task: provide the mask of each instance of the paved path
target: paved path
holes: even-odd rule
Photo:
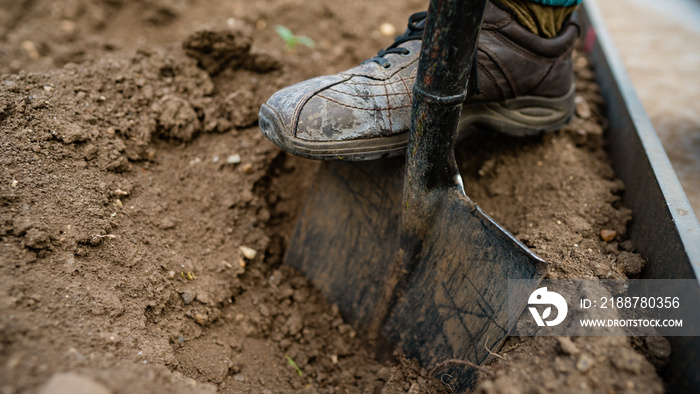
[[[700,0],[594,0],[603,15],[608,29],[639,96],[656,129],[697,216],[700,216]]]

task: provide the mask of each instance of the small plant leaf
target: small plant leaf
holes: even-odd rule
[[[310,48],[312,48],[315,46],[315,42],[310,38],[305,36],[296,36],[298,43],[306,46]]]
[[[289,365],[294,368],[297,373],[300,377],[303,377],[303,372],[296,363],[289,355],[285,355],[285,357]]]
[[[280,37],[287,43],[294,40],[295,36],[294,35],[287,27],[279,25],[275,26],[275,30]]]
[[[284,26],[278,25],[275,28],[275,30],[285,43],[288,51],[294,50],[297,45],[301,44],[311,48],[316,44],[312,39],[304,36],[297,36],[292,33],[291,30]]]

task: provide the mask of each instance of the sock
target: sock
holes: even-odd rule
[[[495,2],[504,9],[510,12],[521,25],[529,30],[533,33],[542,37],[551,38],[556,37],[561,29],[564,22],[571,13],[577,9],[578,5],[564,6],[552,6],[540,4],[530,0],[496,0]]]

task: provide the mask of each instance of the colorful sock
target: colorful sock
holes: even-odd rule
[[[571,13],[576,10],[581,0],[496,0],[496,3],[506,10],[512,13],[518,22],[533,33],[545,38],[552,38],[557,36],[564,22]]]

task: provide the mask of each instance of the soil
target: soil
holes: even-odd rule
[[[350,2],[273,0],[267,2],[171,0],[140,2],[130,0],[0,1],[0,225],[0,393],[90,391],[119,393],[284,392],[451,392],[414,361],[397,354],[394,360],[379,361],[362,338],[301,274],[281,264],[283,253],[318,163],[287,155],[263,138],[256,124],[259,105],[277,89],[304,79],[349,68],[392,42],[379,31],[383,22],[402,29],[407,15],[425,8],[425,1]],[[585,56],[576,55],[579,99],[575,120],[558,133],[519,140],[477,131],[457,150],[468,194],[498,221],[550,263],[549,278],[622,278],[638,274],[644,263],[625,234],[633,213],[619,202],[624,185],[617,180],[606,155],[601,101]],[[492,393],[563,391],[614,392],[662,392],[665,386],[657,374],[668,361],[667,340],[618,337],[541,338],[510,338],[491,364],[483,367],[476,391]],[[316,40],[316,47],[287,50],[273,29],[278,24]]]

